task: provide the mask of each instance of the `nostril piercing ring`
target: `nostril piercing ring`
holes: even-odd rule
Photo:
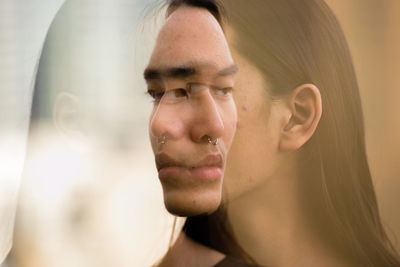
[[[208,137],[208,143],[213,145],[217,145],[218,143],[218,138],[215,138],[217,139],[213,142],[211,138],[212,137]]]
[[[166,142],[166,136],[164,135],[163,134],[162,139],[159,143],[159,145],[164,145]]]

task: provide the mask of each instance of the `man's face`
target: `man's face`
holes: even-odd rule
[[[154,99],[154,107],[150,119],[149,132],[160,180],[162,184],[166,208],[173,214],[184,216],[191,216],[210,213],[216,210],[220,204],[223,173],[225,168],[226,157],[236,129],[237,117],[236,109],[232,96],[232,90],[237,70],[236,66],[232,58],[223,32],[217,20],[205,9],[182,6],[170,14],[160,32],[148,66],[145,73],[149,93]]]

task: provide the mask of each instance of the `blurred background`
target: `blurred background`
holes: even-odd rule
[[[153,7],[152,1],[110,0],[99,0],[37,1],[13,0],[1,3],[1,36],[0,51],[4,56],[1,61],[1,106],[4,111],[1,126],[8,134],[1,137],[1,143],[7,145],[1,151],[1,168],[8,180],[7,188],[0,190],[8,192],[8,197],[1,195],[3,202],[8,205],[1,217],[1,256],[5,256],[9,249],[13,238],[13,249],[3,266],[149,266],[162,256],[167,248],[172,228],[173,217],[165,211],[162,195],[147,134],[147,121],[153,105],[151,99],[145,94],[146,88],[142,74],[150,54],[159,23],[151,16],[147,18],[148,9]],[[79,123],[72,114],[70,119],[84,128],[82,136],[66,133],[55,126],[52,116],[53,95],[60,91],[69,92],[77,97],[82,113],[78,113]],[[28,135],[28,121],[33,94],[43,101],[37,102]],[[12,235],[15,210],[17,210],[14,231]],[[35,87],[36,74],[39,81]]]
[[[141,0],[68,0],[65,4],[60,0],[0,0],[0,207],[0,263],[13,244],[13,248],[4,266],[50,266],[149,266],[162,256],[167,248],[174,218],[165,211],[147,133],[147,122],[152,106],[151,100],[146,95],[142,73],[150,54],[156,33],[162,19],[154,19],[149,10],[154,9],[154,2]],[[351,49],[360,87],[365,120],[368,155],[383,221],[396,245],[400,250],[400,213],[398,208],[400,187],[400,57],[400,0],[326,0],[341,22]],[[77,93],[85,109],[85,127],[88,138],[82,136],[71,138],[59,135],[50,119],[45,116],[53,110],[44,105],[28,136],[28,124],[35,78],[44,40],[50,25],[59,10],[58,14],[49,33],[44,62],[40,70],[47,74],[42,80],[43,94],[51,90],[64,90]]]

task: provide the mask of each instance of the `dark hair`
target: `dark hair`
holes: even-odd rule
[[[209,11],[216,19],[223,27],[222,23],[221,18],[224,12],[223,13],[223,8],[221,4],[217,1],[211,0],[168,0],[168,13],[172,13],[175,9],[183,5],[187,5],[190,6],[203,8]]]
[[[324,110],[318,128],[311,139],[303,147],[305,161],[302,175],[306,181],[303,189],[309,205],[310,214],[319,224],[319,232],[330,245],[355,263],[364,266],[400,266],[400,259],[384,230],[379,215],[377,202],[366,156],[363,118],[357,81],[348,46],[341,28],[334,14],[323,0],[251,0],[201,1],[169,0],[168,5],[175,9],[181,5],[186,5],[206,8],[221,22],[221,15],[215,16],[216,11],[223,5],[226,21],[234,30],[232,43],[234,48],[243,55],[263,73],[269,86],[269,95],[273,98],[287,94],[300,85],[307,83],[315,84],[320,89]],[[222,206],[217,212],[209,216],[188,218],[184,230],[190,237],[204,244],[247,261],[252,260],[236,241],[226,218],[225,210]]]

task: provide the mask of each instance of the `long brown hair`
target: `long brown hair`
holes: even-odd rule
[[[319,125],[314,135],[302,149],[305,156],[302,174],[307,181],[303,189],[309,205],[310,215],[319,224],[318,231],[331,246],[356,264],[364,266],[400,266],[400,259],[384,230],[379,215],[377,202],[366,155],[363,119],[358,85],[348,46],[341,28],[334,14],[323,0],[231,0],[221,1],[171,0],[168,7],[175,8],[184,4],[208,9],[220,21],[221,15],[233,29],[235,35],[231,43],[234,48],[256,66],[265,76],[266,81],[270,84],[269,95],[277,98],[290,92],[299,85],[307,83],[315,84],[320,89],[324,110]],[[247,261],[253,261],[236,241],[227,221],[225,209],[221,207],[214,215],[203,217],[189,218],[183,230],[191,237],[209,246]]]

